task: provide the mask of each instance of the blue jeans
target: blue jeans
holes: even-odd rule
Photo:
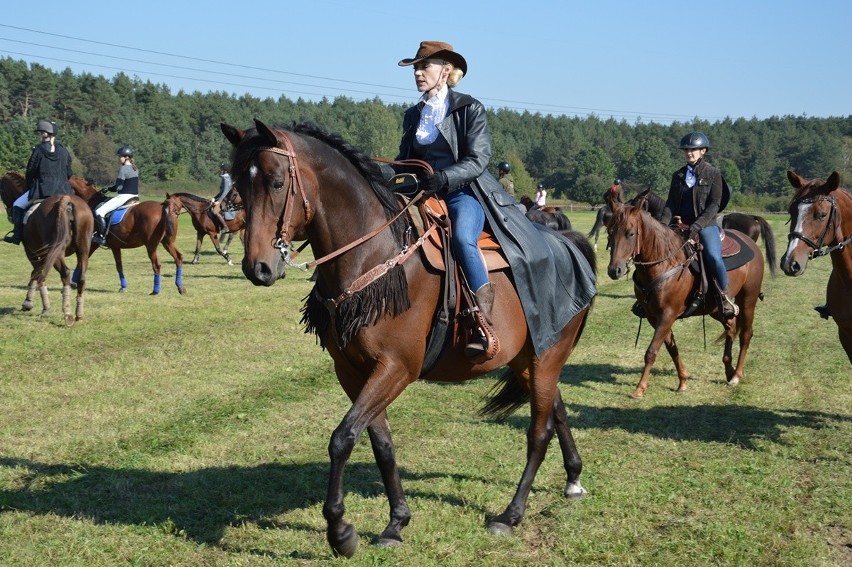
[[[452,231],[452,242],[453,251],[470,288],[474,292],[489,282],[487,270],[477,244],[479,236],[484,228],[485,216],[482,206],[469,187],[465,187],[448,194],[445,199],[447,205]]]
[[[715,224],[703,228],[699,233],[699,239],[704,248],[702,252],[705,266],[709,271],[709,275],[714,276],[716,281],[723,291],[728,288],[728,277],[722,257],[720,234],[722,230]]]

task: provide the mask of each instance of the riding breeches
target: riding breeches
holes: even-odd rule
[[[119,194],[102,203],[95,208],[95,214],[103,218],[110,213],[123,205],[130,200],[139,196],[137,194]]]

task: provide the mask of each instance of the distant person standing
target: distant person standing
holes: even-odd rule
[[[108,199],[95,208],[95,218],[97,230],[92,238],[93,242],[101,246],[105,246],[108,228],[106,222],[106,216],[134,198],[138,198],[139,190],[139,169],[133,161],[133,150],[127,146],[122,146],[115,152],[120,162],[120,167],[115,184],[105,188],[104,191],[117,192],[116,196]]]
[[[14,244],[20,244],[22,235],[24,215],[32,200],[43,199],[55,195],[74,193],[68,181],[72,175],[71,166],[71,156],[65,147],[57,141],[58,127],[55,122],[47,120],[38,120],[35,131],[40,135],[41,143],[33,147],[28,163],[25,177],[27,190],[14,201],[11,214],[13,223],[13,230],[4,237],[4,241]]]
[[[546,204],[546,200],[547,192],[543,183],[540,182],[537,187],[537,190],[534,201],[537,207],[544,207]]]
[[[515,190],[513,176],[511,172],[511,167],[509,163],[505,161],[501,161],[497,166],[499,179],[499,182],[503,187],[505,191],[514,197],[515,195]]]

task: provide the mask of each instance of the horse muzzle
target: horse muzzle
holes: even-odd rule
[[[796,258],[796,256],[785,253],[782,257],[780,263],[780,267],[786,275],[796,277],[803,274],[807,266],[809,260],[808,256],[804,256],[801,261]]]
[[[271,286],[280,278],[285,278],[284,264],[280,259],[271,264],[260,260],[252,262],[247,256],[242,260],[242,269],[243,273],[247,279],[257,286]]]
[[[608,266],[607,271],[608,274],[611,279],[616,280],[623,278],[627,273],[627,263],[620,263],[620,264]]]

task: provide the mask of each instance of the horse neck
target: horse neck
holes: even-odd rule
[[[674,266],[685,263],[686,257],[680,236],[675,232],[654,221],[648,212],[643,212],[640,228],[641,235],[641,249],[637,261],[645,263],[636,265],[637,271],[643,271],[652,277],[669,269]]]
[[[842,188],[835,189],[836,208],[839,226],[839,232],[843,241],[852,237],[852,194]],[[852,241],[842,247],[830,253],[833,269],[846,274],[846,280],[852,280]]]

